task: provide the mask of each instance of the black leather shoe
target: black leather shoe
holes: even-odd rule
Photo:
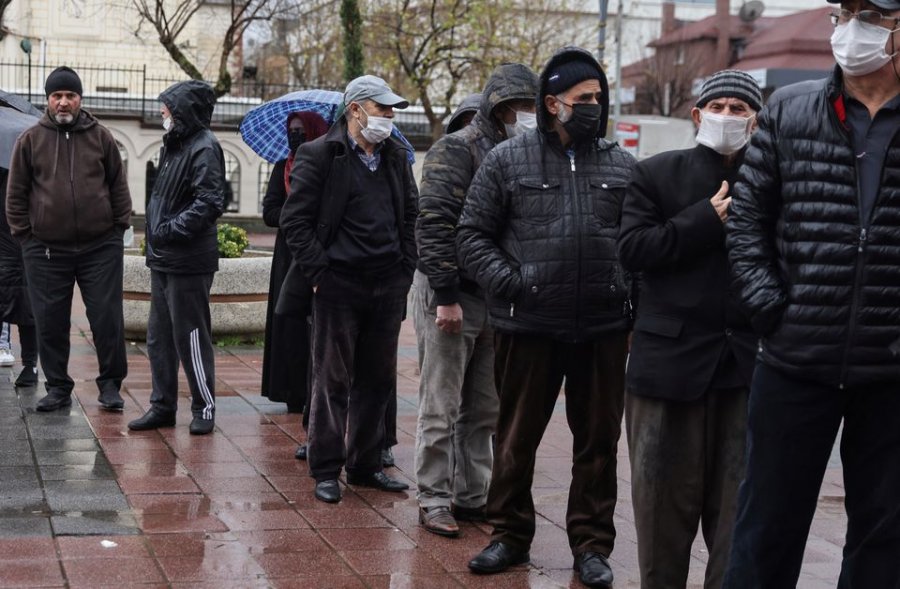
[[[300,444],[295,452],[295,458],[299,460],[307,460],[308,449],[307,444],[303,443],[305,444]]]
[[[381,458],[382,466],[386,468],[395,466],[395,459],[392,452],[391,448],[386,448],[381,451]]]
[[[118,390],[112,389],[100,391],[98,401],[101,405],[103,409],[111,411],[121,411],[124,407],[124,402]]]
[[[586,552],[576,556],[573,567],[575,571],[579,573],[579,578],[582,583],[587,586],[608,589],[612,587],[613,581],[613,574],[606,558],[598,553],[592,552]]]
[[[335,479],[334,479],[317,482],[315,488],[315,497],[319,500],[328,503],[336,503],[340,501],[342,497],[339,482]]]
[[[485,506],[470,508],[453,505],[452,510],[453,515],[458,521],[481,522],[487,522],[486,513],[486,508]]]
[[[210,433],[213,431],[215,423],[213,419],[205,419],[198,417],[194,417],[189,426],[189,433],[192,435],[205,435]]]
[[[384,491],[395,492],[401,492],[409,489],[409,485],[392,478],[381,471],[370,475],[347,475],[347,483],[352,485],[376,488]]]
[[[36,410],[42,412],[48,412],[71,406],[72,402],[70,394],[60,393],[49,393],[37,402]]]
[[[171,427],[175,426],[175,418],[174,414],[168,416],[157,413],[152,410],[148,410],[143,416],[128,423],[129,430],[138,431],[150,430],[164,427]]]
[[[471,560],[468,564],[469,569],[476,574],[491,574],[503,572],[511,566],[528,563],[530,559],[528,552],[520,551],[509,545],[501,542],[493,542],[480,553]]]
[[[36,386],[38,383],[38,375],[36,366],[30,365],[32,366],[26,365],[20,373],[14,383],[16,387],[22,388]]]

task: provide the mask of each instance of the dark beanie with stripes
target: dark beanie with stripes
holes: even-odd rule
[[[731,69],[717,72],[705,80],[702,86],[699,98],[696,103],[696,108],[702,108],[711,101],[718,98],[736,98],[744,101],[755,111],[760,111],[762,107],[762,95],[760,87],[754,78],[746,72]]]

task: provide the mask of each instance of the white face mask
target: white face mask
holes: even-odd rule
[[[171,129],[173,125],[173,121],[172,117],[163,117],[162,124],[163,129],[168,133]]]
[[[744,117],[724,115],[707,112],[700,112],[701,120],[696,139],[699,144],[704,145],[723,155],[731,155],[743,148],[749,140],[751,133],[752,125],[755,115]]]
[[[846,74],[852,76],[863,76],[876,71],[889,62],[895,54],[887,55],[884,49],[892,33],[900,29],[890,30],[880,26],[860,22],[857,18],[852,18],[849,23],[836,26],[831,38],[833,54],[837,63]]]
[[[516,111],[516,122],[513,124],[504,123],[506,134],[508,138],[518,135],[520,135],[531,129],[533,129],[537,126],[536,113],[533,113],[525,111]]]
[[[361,127],[361,134],[370,144],[377,144],[387,139],[391,134],[393,126],[392,119],[385,117],[376,116],[366,113],[367,118],[365,127]]]

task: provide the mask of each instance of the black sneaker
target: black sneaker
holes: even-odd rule
[[[18,387],[23,388],[35,386],[38,384],[38,374],[36,366],[30,365],[25,365],[15,381],[15,386]]]
[[[36,410],[40,412],[48,412],[71,406],[72,402],[70,394],[64,393],[49,393],[37,402]]]
[[[190,435],[205,435],[210,433],[213,431],[215,423],[213,419],[205,419],[198,417],[194,417],[191,422],[189,428]]]
[[[98,401],[101,405],[103,409],[110,411],[121,411],[124,407],[124,401],[121,396],[119,391],[115,389],[109,389],[100,392],[98,399]]]

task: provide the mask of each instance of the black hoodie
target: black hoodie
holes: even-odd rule
[[[538,128],[503,142],[489,153],[473,178],[459,222],[457,237],[459,261],[466,273],[486,291],[491,323],[498,331],[540,335],[568,342],[590,341],[606,333],[626,330],[630,323],[629,280],[617,260],[616,245],[622,201],[636,160],[616,145],[601,138],[603,127],[594,140],[564,149],[543,105],[547,78],[560,62],[576,59],[585,60],[596,67],[603,91],[604,120],[608,110],[607,85],[599,65],[587,51],[566,47],[551,58],[540,77],[540,90],[537,100]]]
[[[223,211],[226,185],[223,151],[209,127],[216,98],[209,84],[194,80],[175,84],[163,92],[159,98],[170,110],[174,125],[163,139],[158,175],[152,192],[146,216],[147,254],[147,266],[156,271],[184,274],[214,273],[218,268],[216,221]]]

